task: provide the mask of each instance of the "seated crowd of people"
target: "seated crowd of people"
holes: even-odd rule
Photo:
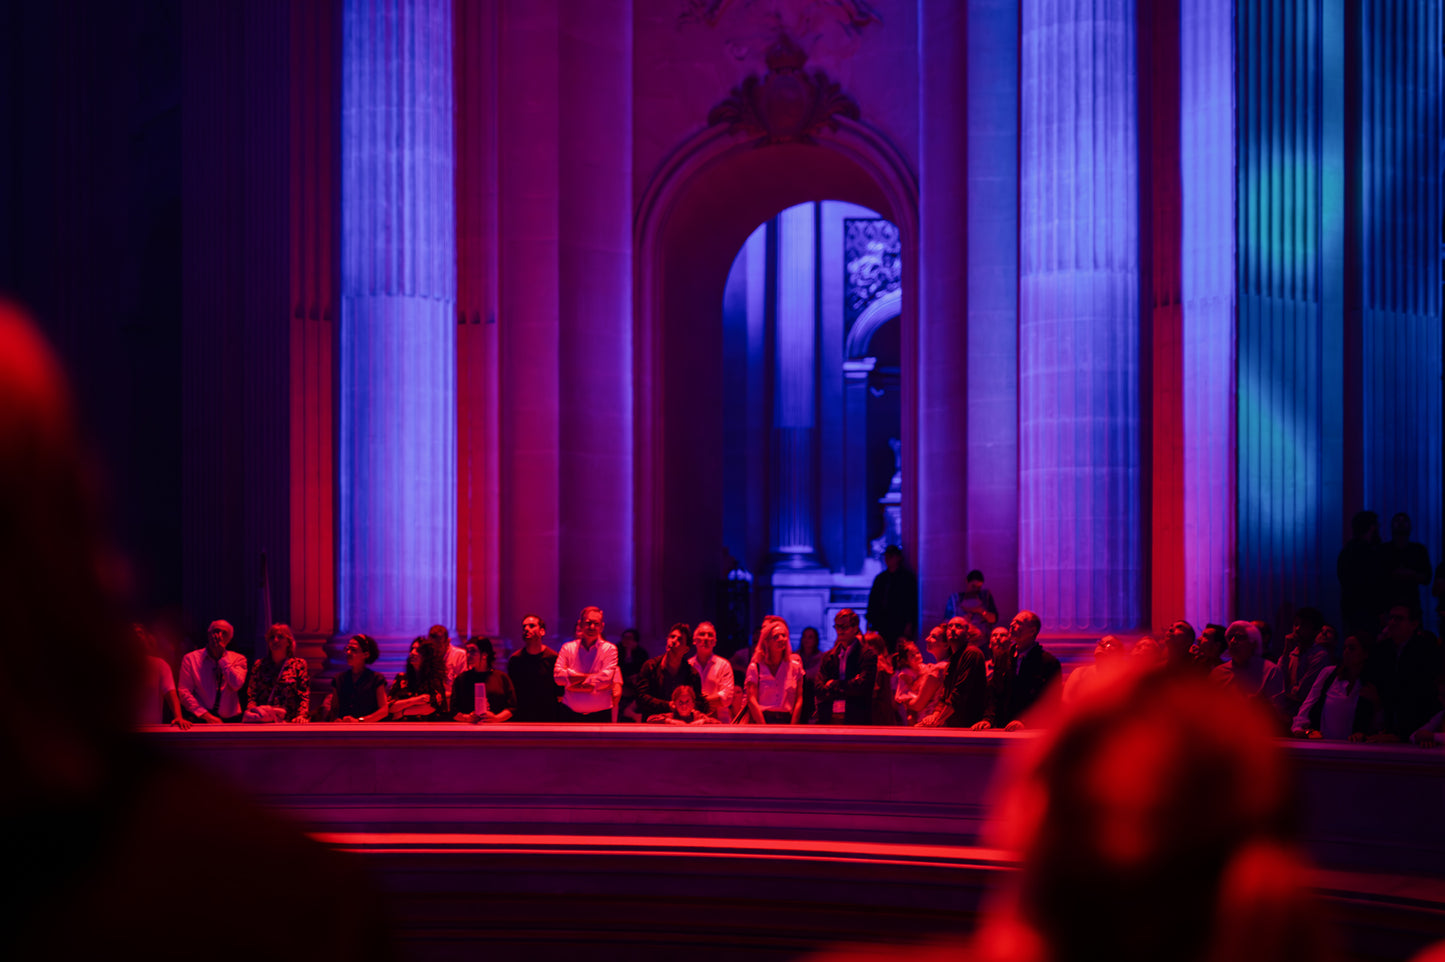
[[[1316,608],[1300,608],[1278,656],[1270,657],[1270,627],[1261,621],[1206,625],[1199,633],[1186,621],[1175,622],[1158,641],[1146,635],[1128,645],[1114,634],[1098,639],[1093,662],[1064,675],[1060,661],[1039,643],[1041,618],[1022,610],[1003,626],[993,608],[957,606],[953,616],[927,633],[923,645],[862,630],[858,614],[847,608],[835,613],[833,647],[821,652],[818,631],[806,627],[795,651],[788,623],[777,615],[764,618],[753,645],[726,659],[717,653],[717,630],[710,622],[672,625],[661,654],[648,659],[635,629],[624,631],[616,646],[604,638],[604,613],[595,606],[582,610],[574,637],[555,651],[547,645],[544,619],[531,614],[522,621],[523,644],[500,669],[494,640],[474,635],[457,648],[442,624],[412,640],[405,667],[389,683],[372,666],[381,654],[376,639],[357,633],[345,642],[346,669],[337,674],[314,714],[310,674],[288,625],[272,625],[266,635],[266,653],[252,663],[230,648],[234,629],[224,620],[209,625],[206,646],[184,655],[177,686],[144,626],[134,629],[152,653],[144,723],[158,724],[165,704],[179,728],[193,723],[443,721],[476,724],[519,722],[639,722],[670,725],[745,724],[844,724],[1016,730],[1052,717],[1051,707],[1074,702],[1124,670],[1197,674],[1267,705],[1281,734],[1338,740],[1445,744],[1445,665],[1438,638],[1423,630],[1418,607],[1392,606],[1377,636],[1349,635],[1342,641]]]

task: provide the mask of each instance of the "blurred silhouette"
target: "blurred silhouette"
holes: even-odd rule
[[[1295,820],[1299,811],[1293,781],[1272,735],[1272,720],[1266,706],[1187,672],[1166,672],[1132,664],[1072,704],[1058,729],[1017,747],[1014,770],[996,806],[992,843],[1019,858],[1019,869],[995,894],[974,935],[905,946],[838,946],[813,957],[827,962],[904,955],[912,962],[941,962],[946,959],[994,962],[1155,962],[1253,962],[1334,959],[1329,928],[1319,915],[1309,890],[1308,865],[1294,847]]]
[[[366,959],[391,956],[375,901],[357,866],[207,776],[181,768],[154,749],[166,735],[132,733],[135,692],[143,682],[144,652],[118,611],[125,568],[98,521],[97,473],[84,456],[70,393],[56,359],[33,325],[15,307],[0,303],[0,601],[9,621],[0,643],[0,765],[6,773],[0,797],[6,831],[3,852],[19,883],[0,908],[10,958]],[[56,712],[52,679],[63,660],[69,702],[85,710]],[[206,737],[199,729],[170,737]]]

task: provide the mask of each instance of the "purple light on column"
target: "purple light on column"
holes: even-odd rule
[[[1085,6],[1067,0],[1026,0],[1022,23],[1019,389],[1020,437],[1020,606],[1041,612],[1049,628],[1080,629],[1130,628],[1140,624],[1142,594],[1138,361],[1139,297],[1135,12],[1133,0],[1105,0]]]
[[[347,0],[343,21],[341,334],[340,339],[340,521],[339,619],[342,632],[365,631],[392,643],[419,633],[433,622],[453,622],[456,608],[455,245],[453,174],[451,15],[449,0]],[[383,646],[387,663],[398,664],[406,652],[396,643]]]
[[[1233,0],[1181,0],[1180,16],[1183,356],[1185,617],[1197,626],[1224,618],[1233,611],[1235,438],[1235,184]]]
[[[774,512],[774,552],[780,562],[797,567],[815,563],[813,452],[815,385],[815,205],[807,202],[782,211],[778,217],[779,248],[778,259],[774,433],[776,504]]]

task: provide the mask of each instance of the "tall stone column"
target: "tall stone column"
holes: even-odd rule
[[[969,327],[960,316],[969,309],[968,232],[959,226],[968,222],[968,142],[966,95],[968,83],[968,6],[955,0],[921,0],[919,105],[924,121],[920,126],[918,284],[917,448],[918,492],[916,550],[921,626],[939,623],[948,596],[962,587],[968,569],[968,495],[959,482],[968,477],[969,381],[958,369],[968,354]]]
[[[967,568],[982,570],[1002,611],[1012,610],[1018,596],[1019,485],[1018,476],[1019,164],[1019,0],[967,0],[967,49],[966,272],[967,348],[966,352]],[[948,590],[949,594],[965,586],[961,577]]]
[[[558,133],[559,261],[559,442],[563,467],[559,488],[561,616],[568,625],[584,605],[601,605],[614,632],[635,623],[634,601],[632,252],[633,200],[632,0],[561,0]]]
[[[1381,512],[1382,536],[1386,538],[1391,515],[1404,510],[1412,519],[1412,540],[1425,544],[1434,563],[1442,558],[1442,359],[1440,230],[1441,194],[1441,5],[1429,0],[1363,0],[1358,7],[1362,23],[1348,32],[1361,40],[1359,159],[1361,192],[1358,248],[1361,254],[1360,321],[1363,408],[1360,418],[1364,507]],[[1427,623],[1433,622],[1428,589],[1422,590]]]
[[[774,463],[773,555],[777,566],[796,568],[815,565],[814,462],[816,307],[815,274],[815,205],[807,204],[787,209],[778,216],[777,306],[775,328],[775,373],[773,435]]]
[[[387,667],[401,664],[404,641],[437,621],[451,623],[456,611],[456,443],[455,360],[456,262],[453,170],[451,9],[448,0],[347,0],[343,15],[340,408],[339,616],[341,632],[366,631],[381,639]]]
[[[292,224],[288,215],[291,45],[289,15],[285,3],[262,2],[236,5],[198,5],[183,18],[182,138],[191,161],[183,166],[181,181],[183,247],[181,297],[180,420],[182,443],[180,496],[183,600],[201,633],[209,619],[226,617],[237,628],[232,649],[250,656],[264,649],[258,577],[262,552],[267,553],[272,614],[277,621],[290,618],[290,509],[292,496],[290,363],[292,324],[288,259]],[[73,181],[63,203],[83,203],[90,183]],[[306,655],[318,662],[321,654],[314,646]]]
[[[499,325],[502,395],[500,412],[501,556],[505,561],[501,582],[501,622],[504,633],[516,632],[525,614],[538,613],[559,638],[570,638],[575,613],[559,609],[560,494],[559,325],[559,82],[558,5],[556,0],[502,0],[499,82],[499,187]]]
[[[1021,204],[1019,367],[1020,455],[1020,606],[1043,612],[1047,628],[1089,630],[1136,627],[1142,619],[1139,382],[1139,301],[1135,23],[1133,0],[1111,0],[1082,8],[1069,0],[1024,0],[1022,25]]]
[[[1343,477],[1345,209],[1344,65],[1346,49],[1345,0],[1263,0],[1237,7],[1235,19],[1236,228],[1237,234],[1237,614],[1281,623],[1297,605],[1311,604],[1333,612],[1339,591],[1334,562],[1344,538]]]
[[[1235,323],[1236,299],[1234,74],[1231,0],[1180,0],[1179,43],[1179,168],[1181,179],[1181,263],[1180,386],[1183,516],[1183,617],[1198,627],[1232,611],[1235,568]]]
[[[843,490],[842,517],[844,556],[849,574],[861,570],[869,539],[868,522],[869,512],[867,482],[868,453],[867,448],[867,408],[869,376],[876,365],[876,357],[846,359],[843,363],[843,398],[842,463],[836,468],[842,476]]]
[[[500,558],[500,381],[498,233],[498,83],[500,16],[497,0],[457,3],[453,9],[454,67],[453,95],[457,116],[465,119],[455,130],[455,200],[457,219],[457,307],[458,567],[457,628],[459,633],[496,635],[502,632],[500,617],[501,567]],[[510,637],[515,643],[517,626],[511,625]]]
[[[279,618],[286,613],[298,641],[298,650],[319,675],[326,658],[323,646],[336,630],[335,480],[336,454],[335,382],[338,302],[338,250],[340,61],[337,25],[341,16],[341,3],[330,1],[290,6],[292,61],[290,112],[292,138],[290,151],[291,285],[290,320],[290,608],[284,613],[272,602]]]

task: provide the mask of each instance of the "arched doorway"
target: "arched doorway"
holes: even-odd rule
[[[720,639],[733,644],[744,639],[755,611],[780,614],[793,626],[795,643],[804,627],[824,628],[841,607],[863,611],[886,544],[905,544],[902,528],[900,309],[902,256],[899,229],[873,209],[828,199],[791,206],[757,227],[743,244],[729,270],[722,306],[722,538],[731,565],[751,576],[731,578],[725,611],[718,611]],[[751,584],[750,604],[739,603]]]
[[[717,587],[728,566],[720,521],[724,502],[721,309],[728,272],[736,253],[759,223],[798,203],[836,199],[869,208],[898,226],[904,263],[900,302],[901,428],[905,479],[912,477],[916,404],[910,376],[916,361],[916,284],[912,253],[917,248],[916,185],[897,152],[870,127],[840,117],[837,131],[824,130],[813,144],[786,143],[765,146],[714,126],[682,146],[652,181],[639,206],[635,239],[635,388],[637,613],[642,630],[653,635],[672,621],[715,611]],[[915,522],[905,511],[905,530]]]

